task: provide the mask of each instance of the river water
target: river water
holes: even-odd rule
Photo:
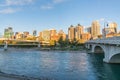
[[[102,62],[103,56],[104,58],[103,54],[88,54],[84,52],[74,51],[42,51],[27,49],[12,49],[12,48],[7,51],[0,50],[0,71],[1,71],[8,74],[24,75],[29,77],[40,78],[46,78],[52,80],[120,80],[120,64],[109,64]]]

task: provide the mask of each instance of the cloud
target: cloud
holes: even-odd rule
[[[53,0],[53,4],[54,2],[55,4],[64,2],[66,0]]]
[[[21,10],[24,9],[22,6],[28,6],[34,3],[35,2],[39,1],[39,0],[5,0],[0,4],[0,6],[3,9],[0,11],[0,13],[2,13],[2,14],[9,14],[9,13],[14,13],[20,10],[15,9],[16,6],[17,8],[21,9]],[[40,7],[39,8],[43,10],[50,10],[56,7],[55,6],[57,6],[58,4],[62,3],[67,0],[49,0],[49,2],[47,2],[48,3],[42,4],[40,3]],[[42,1],[41,1],[42,2]],[[43,2],[44,2],[44,1]],[[46,2],[46,1],[45,1]],[[35,4],[36,4],[36,3]],[[36,6],[37,6],[37,5]]]
[[[46,10],[52,9],[54,7],[51,5],[43,5],[42,4],[41,9]]]
[[[51,3],[47,4],[41,6],[41,9],[45,10],[49,10],[54,8],[55,6],[56,5],[61,3],[65,1],[66,0],[51,0]]]
[[[14,13],[18,11],[19,11],[19,9],[7,8],[6,9],[0,10],[0,14],[7,14]]]
[[[1,7],[12,6],[21,6],[31,4],[37,0],[3,0],[5,1],[1,4],[0,5]]]
[[[30,4],[34,1],[36,0],[5,0],[5,4],[6,6],[17,5],[23,5]]]
[[[23,6],[25,6],[31,4],[37,0],[4,0],[4,2],[0,4],[0,7],[3,9],[0,10],[0,14],[9,14],[14,13],[21,10],[22,9],[24,9],[20,7]],[[14,8],[16,7],[20,9],[18,9]]]

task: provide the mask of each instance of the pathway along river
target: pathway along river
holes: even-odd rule
[[[46,78],[52,80],[120,80],[120,64],[110,64],[104,63],[102,62],[103,56],[103,54],[91,54],[83,53],[78,51],[74,52],[76,51],[40,51],[28,49],[10,49],[7,51],[0,50],[0,71],[1,71],[8,74],[24,75],[26,76],[38,78]]]

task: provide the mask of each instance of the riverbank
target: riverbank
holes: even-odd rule
[[[12,47],[21,48],[31,48],[38,47],[38,44],[8,44],[8,47]],[[4,47],[4,44],[3,44],[1,45],[0,46],[0,47]]]
[[[44,47],[40,46],[42,47],[38,47],[38,45],[34,44],[36,45],[32,45],[24,44],[25,45],[21,44],[17,45],[19,44],[15,45],[8,45],[8,50],[12,48],[20,49],[18,48],[23,49],[33,49],[43,51],[81,51],[85,50],[85,49],[84,45],[80,46],[76,46],[70,47],[71,46],[63,47],[56,47],[50,46],[46,47],[42,46]],[[0,45],[1,50],[3,47],[4,49],[4,45]]]

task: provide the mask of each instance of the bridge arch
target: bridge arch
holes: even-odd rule
[[[115,54],[110,57],[109,62],[110,63],[120,63],[120,53],[116,54]]]
[[[105,53],[105,51],[104,47],[103,47],[100,45],[95,45],[93,51],[94,49],[94,53]]]
[[[104,49],[103,51],[102,47],[98,46],[95,46],[94,51],[94,53],[104,53]]]

